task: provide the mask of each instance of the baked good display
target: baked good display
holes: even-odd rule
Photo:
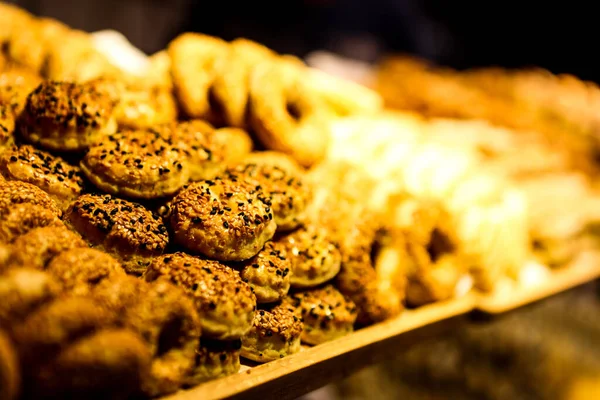
[[[35,185],[48,193],[61,209],[66,209],[69,203],[81,194],[84,184],[81,173],[79,168],[71,165],[63,159],[29,145],[24,145],[6,150],[0,157],[0,172],[5,180],[14,180],[26,182]]]
[[[240,368],[240,364],[241,340],[223,341],[219,341],[206,338],[202,338],[199,343],[195,353],[195,364],[190,374],[186,377],[185,386],[188,387],[194,386],[207,381],[237,373]]]
[[[204,336],[215,339],[224,340],[240,339],[251,327],[252,319],[256,309],[256,299],[249,285],[242,281],[238,272],[216,261],[206,260],[183,253],[174,253],[157,257],[150,265],[144,274],[145,280],[152,282],[163,277],[182,288],[187,295],[193,300],[200,317],[200,322]]]
[[[303,331],[303,322],[296,314],[296,310],[290,304],[280,304],[278,305],[258,310],[255,315],[251,329],[242,338],[242,344],[241,353],[242,357],[258,362],[265,362],[275,360],[296,353],[300,350],[300,338]]]
[[[83,83],[48,81],[41,84],[28,96],[26,104],[22,114],[22,122],[20,126],[20,133],[28,141],[50,150],[61,151],[83,151],[96,142],[115,132],[117,127],[113,109],[114,105],[109,95],[92,83]]]
[[[271,199],[261,186],[239,174],[232,172],[228,172],[221,176],[191,184],[178,193],[171,203],[170,223],[177,243],[189,250],[222,261],[239,261],[248,259],[257,254],[264,245],[275,234],[276,226],[270,207]]]
[[[292,269],[292,265],[286,251],[285,247],[281,243],[270,241],[265,244],[263,249],[254,257],[238,264],[232,265],[237,269],[239,269],[242,280],[249,284],[256,297],[257,303],[272,303],[281,300],[288,292],[290,288],[290,277]]]
[[[128,273],[141,274],[151,261],[153,257],[162,254],[168,244],[169,238],[167,229],[158,216],[154,214],[141,205],[107,195],[91,195],[87,194],[81,196],[71,204],[65,214],[65,221],[85,239],[91,245],[109,253],[119,260]]]

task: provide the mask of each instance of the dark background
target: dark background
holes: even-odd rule
[[[303,56],[314,49],[325,49],[372,62],[388,51],[413,53],[445,65],[461,68],[486,65],[514,67],[537,65],[558,73],[568,72],[590,80],[600,81],[600,60],[597,54],[597,20],[594,2],[572,1],[567,2],[495,1],[371,0],[305,0],[265,1],[123,0],[86,1],[72,0],[19,0],[14,1],[37,14],[55,17],[77,28],[91,31],[110,28],[120,30],[136,45],[148,53],[160,50],[177,34],[187,30],[203,32],[229,39],[242,36],[257,40],[279,51]]]

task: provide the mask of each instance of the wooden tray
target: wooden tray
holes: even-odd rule
[[[577,258],[570,266],[552,271],[547,278],[535,285],[515,285],[508,290],[503,290],[494,294],[478,295],[475,307],[478,311],[490,314],[500,314],[514,309],[540,300],[594,280],[600,277],[600,253],[596,252],[586,252],[581,254]]]
[[[461,298],[426,306],[405,312],[397,318],[362,329],[337,340],[312,347],[306,347],[297,354],[261,365],[245,365],[238,374],[208,382],[191,389],[163,398],[163,400],[205,400],[227,398],[276,398],[280,400],[295,398],[323,386],[337,378],[341,378],[382,358],[388,357],[415,342],[436,334],[453,326],[453,322],[473,309],[476,298],[473,294],[467,294]]]

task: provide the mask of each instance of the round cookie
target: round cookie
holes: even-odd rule
[[[116,123],[113,113],[113,102],[108,94],[96,88],[93,84],[68,82],[48,81],[41,84],[28,96],[26,105],[22,114],[21,134],[29,141],[51,150],[62,151],[81,151],[86,149],[92,144],[115,132],[116,128]]]
[[[150,351],[152,362],[149,375],[142,381],[142,391],[149,396],[158,396],[174,392],[182,385],[184,377],[190,372],[194,359],[194,353],[201,330],[198,315],[192,302],[181,290],[163,279],[151,284],[135,278],[126,276],[112,281],[108,279],[95,288],[93,298],[105,307],[121,316],[122,323],[128,328],[140,334],[144,339]]]
[[[157,131],[146,131],[138,130],[120,132],[112,135],[107,138],[92,145],[80,164],[85,175],[95,186],[108,193],[135,198],[149,199],[172,195],[180,189],[189,179],[189,166],[186,149],[171,138],[161,134]]]
[[[240,268],[240,275],[242,279],[250,285],[256,297],[258,303],[272,303],[280,300],[288,293],[290,286],[290,279],[291,263],[287,257],[287,254],[283,245],[269,241],[259,253],[251,259],[247,260],[236,266],[236,268]]]
[[[55,256],[47,266],[46,270],[61,282],[64,290],[76,295],[81,295],[89,293],[95,286],[106,280],[112,280],[125,275],[125,273],[120,263],[114,258],[108,254],[96,249],[88,248],[76,248],[64,251]]]
[[[225,261],[240,261],[248,259],[257,254],[267,241],[273,237],[276,227],[270,208],[271,203],[270,199],[260,186],[246,180],[241,176],[234,173],[228,173],[220,177],[191,184],[180,192],[172,201],[170,221],[176,242],[193,252],[205,254],[209,258]]]
[[[151,212],[139,204],[115,198],[110,195],[90,195],[81,196],[71,204],[65,214],[65,220],[92,245],[112,255],[120,261],[128,273],[141,274],[150,262],[152,257],[161,255],[167,245],[169,239],[166,226],[162,222],[159,216]]]
[[[250,329],[256,306],[256,299],[249,285],[245,284],[236,271],[215,261],[205,260],[182,253],[175,253],[157,257],[146,270],[144,277],[147,281],[153,281],[165,277],[184,290],[187,295],[194,301],[199,314],[204,336],[221,340],[227,340],[238,339]]]
[[[0,103],[0,152],[1,152],[8,148],[13,144],[14,140],[13,134],[15,129],[15,119],[12,113],[12,111],[7,105]]]
[[[0,398],[6,400],[17,400],[20,391],[21,381],[19,360],[11,342],[7,336],[0,330]]]
[[[63,225],[50,226],[34,228],[25,234],[19,237],[13,242],[11,260],[8,267],[26,267],[40,269],[45,269],[49,262],[56,256],[62,252],[70,249],[87,248],[87,245],[80,236]]]
[[[301,335],[303,330],[303,324],[300,318],[295,315],[295,310],[290,304],[281,304],[273,307],[257,311],[254,318],[252,328],[242,339],[242,346],[241,353],[242,357],[258,362],[266,362],[278,359],[296,353],[300,350]]]
[[[202,338],[195,354],[195,363],[191,373],[187,376],[184,385],[188,387],[194,386],[207,381],[234,374],[238,372],[240,368],[240,356],[241,340],[225,341],[220,341]]]
[[[129,330],[121,329],[105,329],[82,338],[67,346],[48,362],[36,368],[32,381],[36,383],[28,388],[27,395],[31,398],[50,398],[111,399],[127,399],[139,394],[140,386],[144,378],[148,375],[151,359],[150,352],[141,338]]]
[[[264,191],[271,199],[271,207],[278,231],[289,231],[298,227],[303,220],[303,215],[311,199],[311,192],[308,185],[304,183],[300,168],[292,169],[293,160],[287,160],[281,161],[271,153],[266,155],[261,160],[260,153],[255,153],[252,157],[248,157],[235,167],[234,171],[244,176],[254,184],[261,186]]]
[[[302,342],[309,344],[315,345],[336,339],[352,332],[354,323],[357,317],[357,309],[353,302],[345,297],[330,284],[324,287],[294,294],[285,299],[284,304],[291,304],[295,309],[298,317],[302,318],[304,325],[304,329],[302,335]]]
[[[10,327],[22,320],[28,315],[41,306],[53,300],[62,292],[61,286],[57,280],[48,274],[44,272],[27,268],[11,269],[0,277],[0,297],[2,300],[0,303],[0,326],[5,327]]]
[[[292,273],[290,279],[292,287],[300,288],[315,287],[332,279],[339,273],[341,266],[341,255],[338,249],[328,237],[325,231],[315,229],[301,228],[281,239],[281,243],[286,249],[291,265],[291,269]]]
[[[5,151],[0,157],[0,172],[6,180],[16,180],[30,183],[45,191],[54,199],[61,209],[65,210],[69,203],[81,194],[84,184],[79,168],[70,165],[61,158],[44,151],[38,150],[28,144]]]

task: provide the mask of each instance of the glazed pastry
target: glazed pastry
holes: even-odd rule
[[[15,325],[31,313],[41,306],[52,301],[61,293],[62,289],[60,283],[47,273],[37,270],[26,268],[11,269],[0,277],[0,311],[0,326],[7,328]]]
[[[250,95],[249,118],[250,124],[261,142],[267,148],[280,151],[290,155],[304,166],[310,166],[321,160],[325,156],[329,142],[329,133],[327,124],[329,119],[327,108],[323,101],[302,79],[303,68],[295,63],[281,61],[276,63],[261,63],[254,68],[250,82]]]
[[[12,327],[12,336],[23,361],[25,368],[29,368],[33,365],[48,359],[57,353],[67,345],[99,329],[115,326],[117,316],[113,313],[102,307],[90,299],[78,297],[63,297],[40,307],[26,317],[24,321]]]
[[[298,227],[303,220],[305,211],[311,198],[309,186],[305,184],[299,165],[296,169],[291,166],[295,164],[294,160],[286,159],[286,155],[277,156],[269,151],[262,158],[260,153],[256,153],[242,161],[233,171],[245,176],[256,185],[261,187],[271,199],[271,207],[276,224],[279,231],[289,231]]]
[[[27,97],[41,82],[40,76],[29,70],[22,68],[10,67],[4,70],[0,70],[0,102],[9,108],[16,118],[20,115],[26,103]]]
[[[12,111],[8,105],[2,104],[0,102],[0,152],[1,152],[8,148],[13,144],[14,140],[13,134],[15,129],[15,120]]]
[[[250,285],[256,297],[258,303],[272,303],[280,300],[288,293],[290,286],[290,280],[291,264],[284,246],[276,242],[269,241],[261,251],[254,257],[236,266],[236,268],[240,268],[240,275],[242,279]]]
[[[25,234],[19,237],[13,242],[11,260],[8,267],[20,267],[24,266],[43,270],[54,257],[64,251],[72,249],[84,249],[88,246],[82,238],[76,233],[70,230],[65,225],[59,225],[55,226],[50,226],[34,228]]]
[[[237,373],[240,368],[240,354],[241,340],[225,341],[218,341],[205,338],[202,338],[198,347],[196,350],[195,363],[193,370],[186,378],[185,385],[189,387],[194,386],[207,381]]]
[[[0,155],[0,172],[6,180],[16,180],[31,183],[48,193],[56,202],[59,207],[64,210],[68,205],[72,201],[82,193],[84,183],[79,168],[70,165],[61,158],[37,149],[29,145],[25,145],[18,147],[14,147]]]
[[[127,201],[118,199],[109,195],[82,195],[72,203],[65,214],[65,220],[93,246],[110,254],[119,260],[128,273],[141,274],[150,262],[153,257],[161,255],[168,243],[168,235],[166,226],[162,224],[160,217],[152,213],[141,205]]]
[[[113,103],[109,95],[97,88],[92,84],[81,84],[70,82],[46,81],[39,86],[28,96],[26,105],[22,115],[21,134],[29,141],[51,150],[62,151],[84,151],[92,144],[115,132],[116,128],[116,122],[113,113]]]
[[[259,362],[266,362],[278,359],[296,353],[300,350],[300,340],[303,329],[303,324],[300,318],[296,315],[296,311],[290,304],[281,304],[270,308],[258,310],[254,317],[252,329],[242,338],[242,346],[241,353],[242,357]]]
[[[315,345],[336,339],[352,332],[354,323],[357,317],[357,310],[355,304],[349,299],[344,296],[330,284],[325,287],[297,293],[290,295],[284,302],[284,304],[290,304],[296,311],[298,317],[301,317],[304,324],[304,328],[301,339],[305,343]]]
[[[20,368],[18,357],[9,338],[0,330],[0,398],[7,400],[17,400],[20,390],[21,383]]]
[[[148,375],[151,359],[150,352],[141,338],[132,332],[124,329],[105,329],[82,338],[68,345],[49,361],[36,368],[32,378],[33,384],[27,388],[28,398],[47,398],[126,399],[139,394],[141,382]]]
[[[189,297],[194,301],[199,314],[203,333],[206,337],[222,340],[238,339],[250,329],[256,306],[256,299],[249,285],[242,281],[238,272],[215,261],[205,260],[182,253],[175,253],[157,257],[148,268],[143,277],[148,281],[152,281],[165,277],[184,290]]]
[[[47,266],[46,270],[60,281],[65,291],[67,291],[75,295],[81,295],[88,294],[97,285],[106,280],[113,280],[125,275],[124,270],[119,262],[111,256],[99,250],[90,248],[74,248],[69,250],[63,251],[54,257]]]
[[[341,264],[341,254],[334,244],[327,236],[326,232],[316,229],[301,228],[281,239],[281,243],[286,249],[291,265],[291,275],[290,280],[292,287],[304,288],[317,286],[334,278],[340,270]]]
[[[239,261],[248,259],[257,254],[267,241],[273,237],[276,227],[270,207],[271,203],[269,196],[260,187],[247,180],[241,175],[228,173],[220,177],[191,184],[177,195],[172,201],[170,221],[176,242],[191,251],[203,254],[208,257],[223,261]]]
[[[192,368],[196,346],[201,330],[198,315],[192,302],[182,291],[164,280],[159,280],[150,284],[134,277],[123,277],[112,281],[108,280],[97,286],[93,297],[106,307],[120,315],[125,326],[141,335],[149,347],[152,358],[152,363],[149,377],[142,382],[143,393],[153,397],[174,392],[182,385],[182,381]]]
[[[184,33],[173,40],[168,46],[168,52],[171,59],[171,70],[175,94],[182,109],[187,116],[193,118],[210,118],[215,106],[211,104],[210,90],[218,72],[217,68],[219,60],[227,54],[228,46],[226,42],[218,38],[195,33]]]
[[[81,162],[81,169],[89,180],[96,186],[102,190],[113,194],[136,198],[149,199],[172,195],[180,189],[189,179],[189,168],[186,151],[182,147],[155,131],[145,131],[140,130],[119,132],[93,144]]]

